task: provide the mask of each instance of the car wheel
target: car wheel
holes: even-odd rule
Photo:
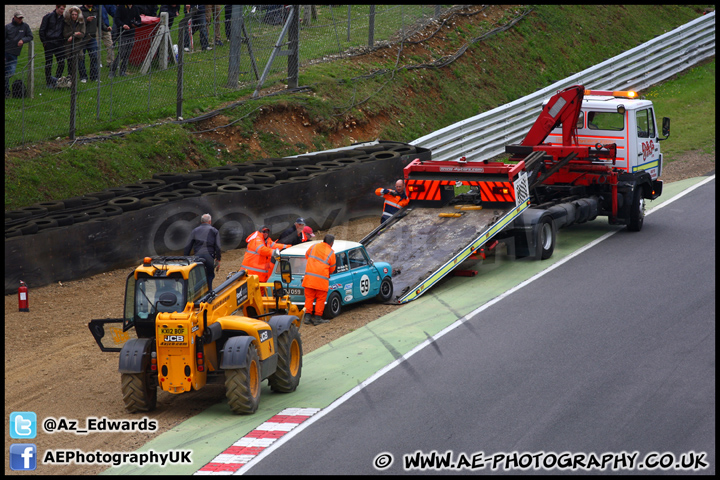
[[[340,314],[342,307],[342,300],[340,294],[337,292],[333,292],[328,296],[325,307],[323,313],[323,318],[328,319],[332,319],[336,317]]]
[[[375,296],[376,300],[383,303],[388,302],[392,299],[393,293],[393,285],[391,277],[386,277],[382,280],[379,291],[376,297]]]

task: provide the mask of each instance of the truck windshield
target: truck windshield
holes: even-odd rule
[[[595,112],[591,111],[587,113],[587,128],[591,130],[598,130],[621,131],[625,130],[624,115],[616,112]]]
[[[183,286],[184,282],[178,278],[139,278],[136,284],[136,293],[135,297],[136,305],[136,314],[141,318],[147,318],[150,314],[158,312],[177,312],[182,310],[185,305],[183,290]],[[175,294],[177,301],[173,306],[164,306],[158,302],[160,295],[166,292],[171,292]]]

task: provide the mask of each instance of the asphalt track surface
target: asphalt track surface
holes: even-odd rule
[[[493,264],[483,265],[479,276],[451,278],[420,299],[304,357],[302,385],[291,395],[277,395],[264,386],[258,413],[244,417],[230,415],[228,406],[220,403],[147,444],[141,450],[193,449],[193,466],[135,468],[128,466],[107,470],[111,474],[192,474],[239,438],[286,407],[323,409],[242,468],[241,474],[403,474],[403,454],[451,452],[455,461],[462,451],[470,458],[481,450],[486,458],[498,452],[580,453],[638,452],[637,463],[653,452],[680,455],[695,451],[709,467],[699,473],[715,473],[715,177],[647,216],[642,232],[634,233],[608,225],[605,219],[561,231],[554,256],[546,262],[514,261],[500,256]],[[701,180],[694,179],[666,186],[665,202]],[[373,465],[379,454],[391,454],[395,461],[381,471]],[[486,468],[465,473],[528,473],[534,471]],[[654,473],[689,473],[693,470],[654,470]]]

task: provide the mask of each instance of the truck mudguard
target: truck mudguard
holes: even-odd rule
[[[221,369],[228,369],[241,368],[245,366],[248,348],[253,341],[255,337],[247,336],[235,336],[228,339],[225,344],[223,350],[223,354],[220,366]]]
[[[278,315],[270,318],[268,322],[272,329],[275,337],[276,338],[289,329],[290,325],[297,320],[297,317],[292,315]]]
[[[150,356],[154,346],[154,339],[148,338],[136,338],[126,342],[122,348],[119,359],[119,373],[142,373],[146,370],[147,366],[150,361]]]

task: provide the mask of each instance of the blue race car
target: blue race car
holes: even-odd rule
[[[390,264],[383,262],[373,262],[369,257],[363,245],[357,242],[341,240],[335,240],[332,247],[336,255],[336,269],[329,278],[329,289],[323,317],[330,320],[340,314],[342,306],[374,298],[381,302],[391,301],[393,294],[392,271]],[[302,282],[305,273],[306,261],[305,254],[308,249],[321,241],[303,242],[280,252],[281,258],[290,260],[292,271],[293,279],[289,286],[289,292],[291,300],[294,304],[304,305],[305,300]],[[281,279],[278,262],[268,281],[273,282]]]

